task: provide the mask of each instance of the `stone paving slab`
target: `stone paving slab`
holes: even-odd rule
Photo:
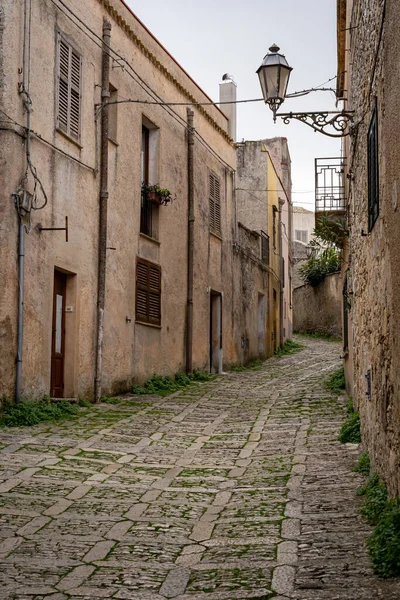
[[[351,470],[359,454],[358,446],[338,444],[337,434],[345,413],[345,399],[332,396],[323,384],[329,374],[340,366],[340,344],[301,338],[306,347],[297,354],[271,359],[255,370],[229,373],[212,382],[194,385],[168,397],[122,395],[120,404],[96,406],[76,421],[0,430],[0,598],[6,600],[83,600],[103,598],[149,600],[172,598],[179,600],[333,600],[400,600],[400,581],[382,581],[373,575],[365,544],[370,528],[361,520],[355,491],[363,479]]]

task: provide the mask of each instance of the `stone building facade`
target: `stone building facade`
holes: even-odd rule
[[[0,206],[0,367],[1,395],[14,397],[18,333],[23,323],[23,340],[17,363],[22,366],[21,395],[30,398],[47,394],[64,397],[93,396],[98,343],[99,223],[99,205],[101,170],[102,34],[104,17],[111,23],[108,151],[108,209],[104,325],[102,349],[102,394],[126,391],[133,382],[140,382],[154,374],[169,374],[186,369],[190,353],[192,368],[220,371],[230,364],[268,355],[268,310],[269,278],[259,250],[259,240],[238,224],[235,187],[236,153],[227,116],[216,105],[194,106],[194,132],[188,125],[187,104],[212,102],[121,0],[71,0],[68,4],[42,0],[35,2],[4,0],[0,10],[0,107],[1,111]],[[142,191],[142,182],[170,189],[173,199],[167,206],[154,204]],[[22,253],[24,257],[24,286],[23,307],[19,312],[18,285]],[[188,311],[193,307],[192,346],[188,343]],[[193,295],[189,298],[189,262],[193,272]],[[193,141],[192,176],[189,167],[189,138]],[[189,230],[193,228],[193,260],[190,253]],[[192,193],[194,203],[193,214],[189,212],[189,198]],[[66,216],[68,220],[68,243],[66,239]],[[18,246],[22,238],[26,248]]]
[[[307,247],[312,239],[315,226],[315,213],[299,206],[293,206],[292,246],[293,264],[293,271],[292,280],[293,290],[303,285],[304,281],[300,275],[299,269],[307,259]]]
[[[398,249],[400,244],[400,210],[398,199],[400,184],[400,134],[398,89],[400,81],[400,5],[395,1],[338,0],[338,98],[343,99],[345,108],[355,110],[351,135],[344,140],[344,153],[347,158],[347,212],[349,235],[343,271],[344,285],[345,364],[348,390],[360,412],[363,443],[370,454],[373,466],[386,482],[391,494],[400,494],[400,260]]]
[[[266,265],[269,275],[267,342],[267,353],[270,357],[283,342],[292,335],[292,260],[290,243],[292,215],[290,157],[286,138],[274,138],[255,141],[245,141],[237,145],[237,211],[239,224],[245,226],[259,236],[259,242],[262,262]]]

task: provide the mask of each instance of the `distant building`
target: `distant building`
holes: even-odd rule
[[[271,356],[282,343],[292,335],[292,261],[290,240],[292,223],[290,157],[286,138],[274,138],[255,141],[245,141],[237,145],[237,215],[239,226],[244,226],[259,236],[261,259],[269,275],[269,291],[267,303],[268,322],[267,331],[267,355]]]
[[[293,206],[293,226],[292,230],[293,234],[292,241],[293,265],[293,289],[294,289],[304,284],[304,280],[300,277],[299,270],[301,266],[307,259],[307,248],[312,240],[312,236],[315,226],[315,213],[300,206]]]

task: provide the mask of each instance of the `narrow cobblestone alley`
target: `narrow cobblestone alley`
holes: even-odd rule
[[[345,401],[332,395],[323,387],[328,374],[340,366],[340,344],[301,338],[306,348],[297,354],[271,359],[258,370],[227,374],[212,382],[194,385],[168,397],[124,397],[119,404],[102,404],[73,422],[5,430],[0,432],[1,450],[1,599],[52,600],[99,598],[150,600],[173,598],[180,600],[292,599],[301,600],[400,600],[399,580],[383,581],[373,575],[365,545],[369,529],[360,518],[355,491],[364,479],[351,471],[359,451],[357,447],[338,444],[338,431],[345,414]]]

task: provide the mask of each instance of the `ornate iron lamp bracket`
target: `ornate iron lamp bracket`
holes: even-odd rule
[[[276,116],[282,118],[285,124],[289,124],[291,119],[295,119],[306,124],[315,131],[334,138],[340,138],[349,135],[351,135],[353,127],[353,117],[354,111],[328,111],[324,112],[301,112],[277,113]],[[325,128],[331,128],[331,131],[326,131]]]

